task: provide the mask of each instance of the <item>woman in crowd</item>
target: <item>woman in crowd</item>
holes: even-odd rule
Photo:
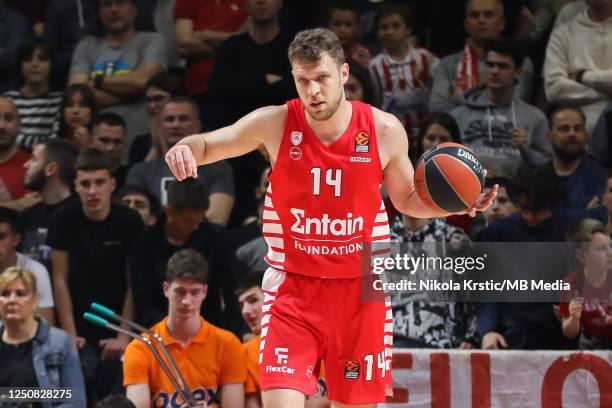
[[[13,267],[5,270],[0,276],[0,314],[3,319],[0,324],[0,387],[20,388],[27,387],[36,387],[48,389],[69,388],[72,392],[68,402],[57,405],[50,402],[41,402],[38,406],[42,408],[60,407],[65,408],[85,407],[84,383],[80,364],[76,349],[67,333],[54,327],[50,327],[45,320],[37,316],[37,289],[36,279],[32,272],[19,268]]]
[[[60,137],[63,137],[75,143],[81,149],[87,147],[90,141],[90,125],[97,112],[97,108],[94,95],[90,87],[85,84],[74,84],[69,86],[66,90],[61,110],[60,133]]]
[[[369,71],[360,65],[355,63],[349,62],[349,77],[344,86],[346,98],[348,100],[357,100],[374,106],[378,106],[378,102],[376,96],[376,92],[374,91],[372,79]]]
[[[460,132],[456,121],[451,115],[444,112],[433,112],[424,119],[420,125],[416,140],[412,157],[414,163],[416,163],[423,153],[443,142],[451,142],[460,143]]]

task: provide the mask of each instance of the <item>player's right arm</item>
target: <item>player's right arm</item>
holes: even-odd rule
[[[258,109],[250,113],[231,125],[209,133],[192,135],[183,139],[170,149],[166,155],[166,161],[175,177],[180,181],[188,177],[197,177],[197,166],[245,154],[254,150],[259,146],[263,144],[274,160],[286,120],[287,108],[283,106],[271,106]]]
[[[150,393],[150,388],[148,384],[133,384],[127,386],[126,391],[126,395],[128,399],[135,404],[137,408],[151,408]]]

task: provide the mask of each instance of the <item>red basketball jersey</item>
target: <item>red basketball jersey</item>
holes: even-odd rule
[[[382,168],[378,149],[372,110],[369,105],[353,101],[351,122],[345,132],[333,144],[327,145],[318,139],[306,121],[304,106],[298,98],[287,102],[288,115],[276,162],[270,177],[263,216],[263,233],[269,249],[265,260],[273,267],[283,271],[319,277],[338,278],[357,277],[362,274],[361,268],[370,264],[366,243],[389,240],[390,234],[387,216],[381,196]],[[367,263],[361,260],[367,254]]]

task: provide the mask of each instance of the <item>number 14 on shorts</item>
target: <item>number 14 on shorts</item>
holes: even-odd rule
[[[357,360],[347,360],[345,363],[345,371],[344,375],[345,379],[358,379],[361,365],[361,362]],[[368,354],[364,356],[362,361],[365,368],[365,381],[372,381],[373,373],[375,362],[375,354]],[[376,368],[380,370],[380,378],[385,378],[387,370],[384,351],[378,353],[376,356]]]

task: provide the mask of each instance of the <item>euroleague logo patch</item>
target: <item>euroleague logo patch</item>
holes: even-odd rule
[[[302,150],[298,147],[292,147],[290,150],[290,157],[294,160],[299,160],[302,156]]]
[[[359,377],[359,372],[360,366],[359,361],[355,360],[348,360],[345,362],[345,366],[344,375],[346,379],[358,379]]]
[[[362,131],[358,133],[355,137],[355,152],[360,153],[369,153],[370,137],[367,132]]]

